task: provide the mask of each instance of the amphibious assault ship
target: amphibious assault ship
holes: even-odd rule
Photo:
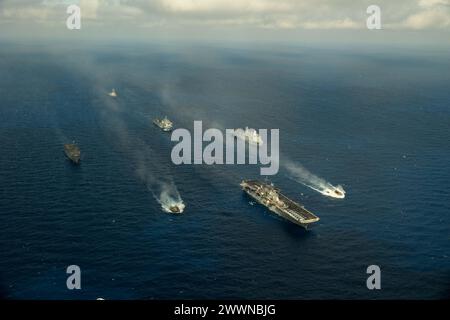
[[[152,122],[164,131],[168,131],[172,130],[173,124],[167,117],[162,118],[164,119],[156,119]]]
[[[76,144],[72,143],[73,144],[64,144],[64,152],[65,154],[73,163],[78,164],[79,164],[80,160],[80,150]]]
[[[282,194],[279,189],[270,184],[261,181],[253,180],[243,180],[240,185],[245,192],[259,203],[263,205],[276,214],[306,229],[310,227],[312,223],[319,221],[319,218],[299,204],[291,200]]]

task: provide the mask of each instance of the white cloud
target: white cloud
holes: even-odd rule
[[[81,5],[83,19],[87,19],[91,25],[100,25],[105,28],[116,27],[131,29],[156,26],[160,27],[185,26],[191,25],[208,27],[213,26],[229,27],[234,26],[243,26],[261,28],[284,29],[349,29],[365,28],[366,8],[374,2],[370,0],[208,0],[39,0],[0,0],[0,23],[5,22],[12,24],[43,23],[59,23],[66,18],[65,6],[72,3]],[[437,29],[450,30],[450,0],[377,0],[377,5],[381,6],[383,29]]]
[[[364,24],[360,22],[359,23],[355,21],[348,18],[346,18],[341,20],[321,21],[307,22],[303,24],[303,27],[307,29],[352,29],[359,28],[364,26]]]
[[[431,7],[438,5],[450,5],[450,0],[420,0],[419,2],[419,6],[424,7],[426,8]]]
[[[163,7],[170,11],[175,12],[237,12],[241,13],[246,12],[258,13],[267,12],[285,12],[293,8],[293,3],[288,1],[255,0],[242,0],[238,1],[222,0],[161,0]]]
[[[418,0],[418,9],[410,14],[401,22],[397,26],[401,28],[411,29],[415,30],[434,29],[441,29],[446,30],[450,29],[450,0]]]
[[[441,28],[446,28],[450,27],[450,16],[445,12],[439,9],[430,9],[425,11],[412,15],[406,19],[404,23],[404,27],[418,30],[423,29]]]
[[[82,8],[82,12],[83,18],[92,19],[98,18],[97,17],[97,9],[98,11],[100,5],[100,1],[98,0],[80,0],[79,3],[80,8]]]

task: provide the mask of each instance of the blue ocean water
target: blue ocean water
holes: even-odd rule
[[[0,289],[3,297],[11,299],[178,299],[204,298],[341,299],[427,299],[450,297],[450,187],[450,59],[448,53],[426,50],[290,47],[270,47],[155,44],[151,45],[97,44],[88,47],[75,44],[41,45],[2,43],[0,49]],[[330,199],[294,181],[283,167],[271,180],[289,196],[300,202],[322,219],[308,232],[275,216],[260,206],[251,206],[239,186],[241,178],[259,178],[259,166],[175,166],[170,161],[171,137],[155,128],[150,120],[165,114],[179,127],[192,129],[194,120],[202,120],[205,128],[280,128],[281,160],[285,157],[334,184],[342,184],[347,192],[346,200]],[[157,181],[172,181],[186,204],[185,214],[177,217],[163,212],[154,194]],[[82,150],[82,164],[78,168],[66,160],[61,145],[75,140]],[[82,289],[71,291],[66,288],[66,267],[75,264],[82,269]],[[381,290],[373,291],[366,289],[366,267],[373,264],[381,266]],[[120,97],[112,100],[106,93],[116,87]]]

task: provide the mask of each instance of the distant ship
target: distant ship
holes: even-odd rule
[[[282,194],[281,194],[279,189],[270,184],[261,181],[253,180],[243,180],[240,185],[245,192],[259,203],[263,205],[276,214],[306,229],[310,227],[312,223],[319,221],[318,217],[306,209],[301,205],[291,200]]]
[[[78,164],[80,163],[80,150],[76,144],[64,144],[64,150],[65,154],[73,163]]]
[[[115,89],[112,89],[112,90],[108,95],[112,97],[117,97],[117,93],[116,93]]]
[[[246,127],[245,130],[239,128],[239,129],[234,130],[234,136],[241,139],[253,144],[263,144],[263,141],[260,135],[259,135],[255,129],[250,128]]]
[[[164,119],[156,119],[152,122],[164,131],[171,131],[173,127],[173,123],[166,117],[162,118]]]
[[[174,206],[170,206],[169,209],[172,213],[182,213],[182,209],[178,206],[176,205],[172,205]]]
[[[345,193],[346,193],[342,187],[340,186],[338,186],[333,189],[328,189],[322,192],[325,195],[330,197],[342,199],[345,198]]]

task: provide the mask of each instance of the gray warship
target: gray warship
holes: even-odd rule
[[[318,217],[306,209],[301,205],[291,200],[282,194],[279,189],[270,184],[256,180],[243,180],[240,185],[245,192],[259,203],[263,205],[276,214],[306,229],[310,227],[312,223],[319,221]]]
[[[64,152],[67,157],[75,164],[79,164],[80,162],[80,150],[76,144],[72,143],[73,144],[64,144]]]
[[[171,131],[173,126],[173,123],[166,117],[162,118],[164,119],[156,119],[152,122],[164,131]]]

